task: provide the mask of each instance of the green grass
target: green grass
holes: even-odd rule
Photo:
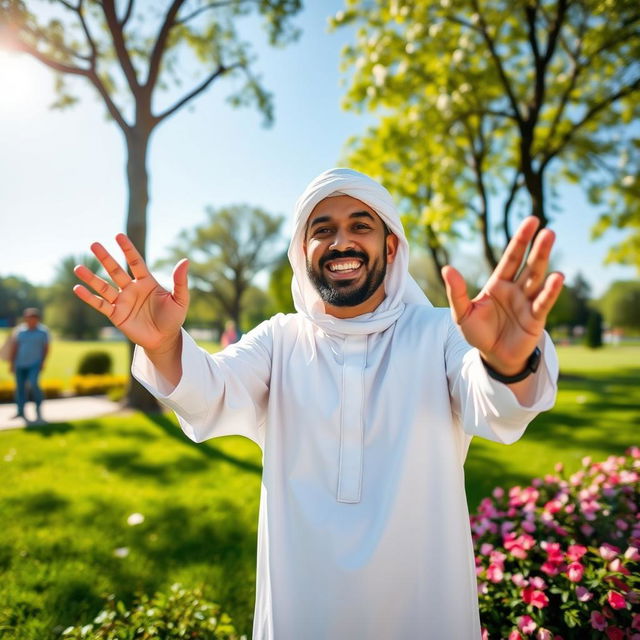
[[[219,602],[232,616],[240,632],[250,634],[254,594],[256,529],[260,478],[260,452],[256,446],[243,438],[224,438],[197,445],[187,440],[176,427],[174,418],[132,414],[31,429],[0,432],[0,636],[17,640],[43,640],[56,637],[65,626],[89,622],[100,608],[103,595],[111,592],[131,603],[135,591],[165,590],[176,581],[189,587],[203,584],[207,598]],[[557,406],[550,412],[536,418],[521,441],[509,448],[475,439],[466,465],[469,503],[472,507],[495,486],[529,483],[532,478],[550,472],[555,462],[563,462],[569,471],[577,468],[584,454],[600,460],[638,443],[640,418],[640,346],[609,348],[593,352],[574,347],[560,349],[563,376]],[[136,511],[146,516],[142,525],[128,526],[127,517]],[[115,557],[115,548],[129,548],[128,557]]]
[[[531,424],[520,441],[510,446],[499,445],[477,438],[472,441],[466,464],[468,504],[473,507],[496,486],[508,486],[530,482],[531,478],[552,472],[554,462],[562,462],[569,473],[578,469],[584,456],[592,456],[594,460],[603,459],[610,455],[621,455],[629,446],[639,444],[638,430],[640,421],[640,346],[618,346],[593,350],[578,346],[558,348],[561,370],[558,398],[554,409],[538,416]]]
[[[112,592],[130,601],[135,591],[167,590],[174,581],[190,586],[204,584],[206,593],[224,605],[241,630],[249,631],[254,597],[256,529],[260,479],[260,452],[255,445],[242,438],[227,438],[197,445],[184,438],[172,418],[134,414],[32,429],[0,432],[0,506],[2,533],[0,540],[0,637],[39,640],[56,637],[67,625],[90,621],[98,610],[104,595]],[[129,527],[126,517],[135,512],[144,514],[144,523]],[[113,552],[120,547],[130,549],[127,558],[116,557]]]
[[[129,370],[128,344],[124,342],[92,341],[81,341],[59,340],[54,337],[51,342],[51,347],[42,376],[42,380],[61,380],[66,387],[69,379],[77,373],[78,365],[83,355],[90,351],[106,351],[111,355],[113,363],[113,375],[127,375]],[[0,382],[7,381],[12,379],[8,366],[0,366]],[[219,344],[208,342],[201,342],[200,345],[212,352],[219,350]],[[0,345],[4,340],[5,330],[0,330]]]

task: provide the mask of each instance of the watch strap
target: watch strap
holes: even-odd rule
[[[507,376],[498,372],[489,365],[485,360],[481,358],[488,375],[493,379],[506,384],[510,384],[522,381],[530,375],[538,370],[541,359],[541,351],[539,347],[536,347],[528,359],[525,368],[519,373],[512,376]]]

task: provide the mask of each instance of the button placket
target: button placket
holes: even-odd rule
[[[363,464],[363,450],[364,428],[363,414],[364,408],[364,374],[367,352],[367,335],[362,335],[346,336],[344,343],[340,440],[339,466],[337,496],[337,502],[356,503],[360,501],[361,495]]]

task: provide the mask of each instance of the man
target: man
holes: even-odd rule
[[[465,640],[480,637],[473,554],[464,487],[463,463],[472,434],[507,443],[517,440],[534,414],[554,404],[557,364],[553,347],[543,331],[544,321],[562,286],[561,274],[545,275],[554,233],[543,229],[536,237],[521,274],[518,269],[538,226],[534,218],[525,219],[483,291],[470,301],[462,276],[449,266],[443,272],[452,309],[434,309],[408,274],[408,245],[389,192],[370,178],[348,169],[333,169],[317,177],[298,200],[289,256],[294,272],[292,287],[297,314],[277,315],[244,336],[240,342],[213,356],[201,351],[181,328],[188,307],[187,260],[175,266],[173,293],[159,287],[126,235],[116,237],[132,270],[133,280],[97,242],[91,247],[118,287],[111,286],[80,265],[75,273],[101,295],[95,296],[78,284],[76,295],[103,313],[138,345],[131,368],[141,383],[176,412],[183,430],[193,440],[241,433],[261,445],[264,465],[259,522],[256,608],[253,637],[257,640],[442,639]]]
[[[23,313],[24,324],[18,326],[12,336],[9,359],[10,363],[10,370],[14,373],[16,381],[16,397],[17,413],[15,417],[25,419],[24,409],[27,397],[27,384],[30,388],[36,408],[36,422],[43,422],[41,408],[43,394],[39,385],[39,376],[44,366],[49,348],[49,334],[47,329],[40,321],[40,311],[35,308],[26,308]]]

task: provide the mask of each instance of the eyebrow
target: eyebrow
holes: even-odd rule
[[[372,214],[368,212],[363,210],[354,212],[349,215],[349,219],[366,218],[371,219],[369,220],[374,221]],[[330,222],[332,220],[331,216],[320,216],[312,220],[308,226],[308,230],[319,224]]]

